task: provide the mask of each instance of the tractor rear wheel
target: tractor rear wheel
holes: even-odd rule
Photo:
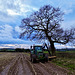
[[[35,63],[36,61],[37,60],[33,58],[31,59],[32,63]]]
[[[49,55],[45,54],[45,62],[48,62],[48,56]]]
[[[46,56],[45,61],[46,62],[48,62],[48,58]]]

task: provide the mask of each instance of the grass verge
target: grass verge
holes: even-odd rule
[[[72,73],[75,73],[75,58],[73,57],[71,57],[75,55],[75,54],[73,55],[70,57],[68,55],[61,54],[62,55],[59,54],[58,54],[56,59],[53,59],[52,62],[59,66],[63,67],[69,70],[71,74]],[[63,55],[64,55],[64,57],[62,56]],[[58,57],[59,56],[61,57]]]

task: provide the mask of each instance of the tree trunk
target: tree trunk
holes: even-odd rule
[[[50,43],[51,50],[52,54],[52,56],[56,55],[55,51],[54,42],[52,41],[50,35],[49,37],[47,31],[45,31],[46,36],[48,39]]]
[[[51,46],[50,44],[52,55],[52,56],[56,55],[54,44],[51,40],[50,42]]]
[[[45,45],[47,49],[50,56],[51,56],[50,50],[50,46],[49,48],[45,42]]]

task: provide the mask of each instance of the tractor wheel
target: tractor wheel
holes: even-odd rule
[[[45,61],[46,62],[48,62],[48,58],[46,56]]]
[[[30,60],[32,63],[32,56],[30,56]]]
[[[48,56],[49,55],[45,54],[45,62],[48,62]]]
[[[32,60],[32,63],[34,63],[36,62],[36,59],[32,58],[31,62]]]
[[[32,58],[30,56],[30,60],[32,63]]]

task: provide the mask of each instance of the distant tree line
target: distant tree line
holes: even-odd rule
[[[75,51],[75,48],[64,48],[62,49],[56,49],[56,51]]]
[[[2,48],[1,50],[0,48],[0,52],[30,52],[30,49],[19,48],[13,49]]]
[[[18,48],[17,49],[16,47],[15,52],[30,52],[30,49],[26,49],[22,48],[24,49]]]

